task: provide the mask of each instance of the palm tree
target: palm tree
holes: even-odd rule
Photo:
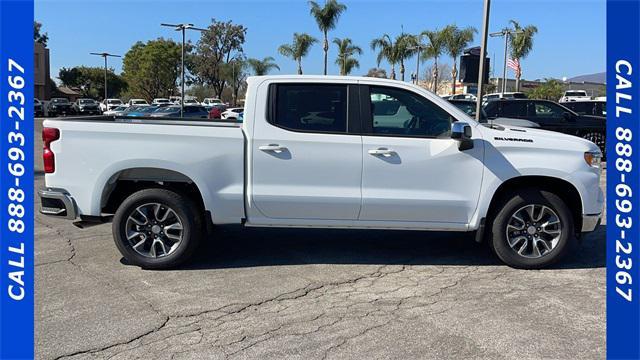
[[[452,80],[452,94],[456,94],[457,61],[457,59],[468,45],[473,41],[474,35],[477,31],[474,27],[469,27],[462,29],[459,28],[455,25],[449,25],[443,30],[446,35],[445,48],[447,54],[451,56],[453,61],[453,65],[451,70]]]
[[[533,44],[533,37],[538,31],[537,27],[533,25],[529,25],[523,28],[518,22],[514,20],[509,21],[513,25],[515,32],[510,39],[510,55],[512,59],[517,60],[520,64],[519,68],[516,72],[516,91],[519,91],[519,84],[522,73],[520,60],[526,58],[532,50]]]
[[[324,7],[320,7],[319,4],[314,1],[309,1],[310,9],[310,14],[314,17],[319,28],[323,32],[324,38],[323,48],[324,54],[324,75],[327,75],[327,61],[329,45],[328,38],[328,31],[334,29],[340,16],[346,9],[346,5],[340,3],[336,0],[327,0],[324,5]]]
[[[379,49],[376,60],[377,62],[377,67],[380,67],[381,60],[386,60],[391,66],[390,78],[395,80],[395,65],[397,62],[397,56],[395,49],[395,45],[391,39],[388,34],[385,34],[379,38],[373,39],[370,44],[372,50],[376,50]]]
[[[310,47],[318,40],[305,33],[294,33],[293,37],[294,39],[292,44],[285,44],[281,45],[278,49],[279,53],[284,56],[292,59],[297,62],[298,68],[297,73],[302,76],[302,69],[301,62],[302,58],[308,54]]]
[[[353,45],[352,40],[349,38],[340,39],[336,37],[332,42],[337,45],[338,49],[338,56],[335,63],[340,66],[340,75],[347,75],[355,68],[359,68],[359,61],[352,56],[362,54],[362,50],[359,46]]]
[[[421,35],[425,36],[429,41],[427,48],[422,55],[424,60],[431,58],[435,59],[434,60],[433,75],[433,91],[437,93],[438,79],[438,59],[442,54],[444,50],[446,37],[446,33],[442,30],[437,30],[432,31],[428,30],[422,32]]]
[[[279,66],[274,62],[276,60],[272,57],[266,57],[262,60],[257,59],[251,58],[247,60],[248,65],[253,69],[254,75],[259,76],[263,75],[267,75],[272,69],[280,70]]]

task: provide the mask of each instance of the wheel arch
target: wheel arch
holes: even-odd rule
[[[532,175],[525,175],[511,178],[503,182],[493,193],[486,215],[486,219],[491,219],[498,212],[498,206],[504,198],[512,194],[519,189],[528,188],[533,188],[553,193],[562,199],[567,205],[573,217],[576,234],[580,234],[582,226],[582,199],[579,190],[572,184],[568,181],[556,177]]]

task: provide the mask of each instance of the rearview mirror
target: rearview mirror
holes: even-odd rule
[[[459,141],[458,147],[460,151],[467,150],[473,148],[472,131],[471,127],[468,123],[462,122],[453,122],[451,129],[451,138],[455,140]]]

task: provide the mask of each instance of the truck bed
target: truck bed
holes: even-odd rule
[[[205,202],[215,203],[218,208],[215,215],[220,222],[239,222],[244,216],[243,188],[244,184],[244,134],[238,123],[206,120],[190,120],[147,118],[128,118],[100,116],[59,118],[45,120],[42,126],[59,129],[60,139],[49,145],[55,156],[55,172],[45,175],[47,188],[62,189],[73,197],[79,215],[100,216],[105,197],[113,183],[123,177],[142,176],[142,180],[154,181],[154,175],[160,178],[181,176],[196,184]]]

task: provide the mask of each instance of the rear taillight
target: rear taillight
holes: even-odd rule
[[[43,144],[43,151],[44,169],[45,173],[53,173],[55,170],[55,159],[54,154],[50,148],[50,143],[60,138],[60,134],[58,129],[54,128],[43,128],[42,134]]]

